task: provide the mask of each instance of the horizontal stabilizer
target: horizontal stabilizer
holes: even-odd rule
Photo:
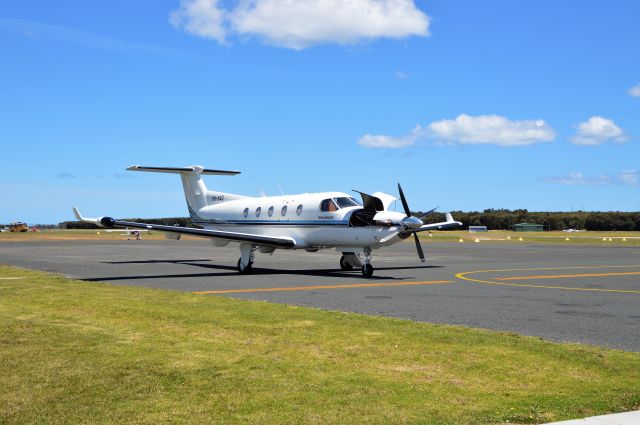
[[[170,173],[177,174],[188,173],[192,173],[208,175],[233,175],[240,174],[240,171],[230,170],[232,171],[222,170],[207,169],[197,165],[185,167],[154,167],[135,165],[133,165],[127,168],[128,171],[138,171],[162,173]]]

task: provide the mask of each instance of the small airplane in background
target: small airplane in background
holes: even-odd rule
[[[123,229],[125,230],[107,229],[106,228],[105,232],[125,232],[118,235],[122,236],[126,236],[128,241],[132,237],[133,237],[137,240],[141,240],[141,233],[143,232],[147,232],[150,230],[146,229],[137,229],[133,230],[128,228]]]
[[[208,190],[201,175],[236,175],[241,172],[207,169],[198,165],[183,167],[150,167],[135,165],[126,169],[132,171],[179,174],[181,178],[191,220],[202,229],[141,223],[118,220],[111,217],[87,218],[82,216],[77,208],[73,208],[76,218],[81,221],[93,223],[106,228],[127,228],[163,231],[169,239],[180,239],[182,234],[209,238],[214,246],[221,247],[233,242],[239,242],[240,257],[237,263],[238,273],[250,273],[255,259],[255,250],[269,255],[277,249],[303,249],[309,252],[316,252],[321,249],[334,248],[341,254],[340,267],[344,271],[359,267],[364,277],[372,277],[374,270],[371,261],[372,250],[391,245],[413,236],[419,258],[423,263],[425,259],[417,234],[418,232],[462,226],[460,222],[454,220],[450,213],[446,213],[446,221],[425,225],[420,218],[412,216],[400,184],[398,190],[404,213],[388,210],[397,197],[380,192],[370,195],[359,191],[362,202],[343,192],[327,192],[277,196],[253,197]]]

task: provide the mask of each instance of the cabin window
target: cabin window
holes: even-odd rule
[[[356,206],[360,206],[359,205],[355,199],[351,197],[337,197],[339,198],[335,198],[335,202],[336,202],[339,208],[344,208]]]
[[[281,214],[282,216],[286,216],[287,212],[287,206],[285,206],[287,205],[283,206],[281,210]]]
[[[334,212],[338,210],[338,207],[335,202],[331,199],[324,199],[320,204],[320,210],[323,212]]]
[[[248,216],[249,210],[248,208],[245,208],[243,212],[243,217],[247,218],[246,217]]]
[[[272,205],[268,210],[268,216],[270,217],[272,216],[274,211],[274,207]]]
[[[299,216],[300,216],[303,210],[303,205],[302,204],[298,205],[298,206],[296,210],[296,214]]]
[[[255,212],[256,217],[260,217],[261,211],[261,207],[258,207]]]

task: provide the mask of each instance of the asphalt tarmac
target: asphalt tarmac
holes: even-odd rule
[[[338,267],[339,254],[332,250],[310,253],[294,251],[276,251],[272,256],[257,253],[252,275],[239,275],[235,268],[240,252],[233,244],[223,248],[213,248],[208,240],[159,241],[148,240],[122,241],[37,241],[0,243],[0,263],[60,273],[74,278],[97,282],[195,292],[202,296],[218,295],[402,318],[428,322],[461,325],[513,332],[541,337],[548,340],[586,343],[640,352],[640,247],[519,244],[515,242],[465,243],[424,241],[427,264],[419,263],[412,240],[374,252],[372,264],[377,268],[372,279],[363,279],[359,271],[343,272]]]

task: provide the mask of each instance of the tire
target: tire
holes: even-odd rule
[[[353,266],[351,264],[347,262],[345,256],[343,255],[340,259],[340,266],[341,270],[346,271],[348,271],[353,270]]]
[[[241,257],[238,261],[237,265],[237,269],[240,275],[241,274],[247,274],[251,272],[253,263],[251,262],[246,266],[243,269],[242,266],[242,262]]]
[[[362,267],[362,273],[363,277],[368,278],[372,277],[374,270],[373,266],[370,264],[364,264]]]

